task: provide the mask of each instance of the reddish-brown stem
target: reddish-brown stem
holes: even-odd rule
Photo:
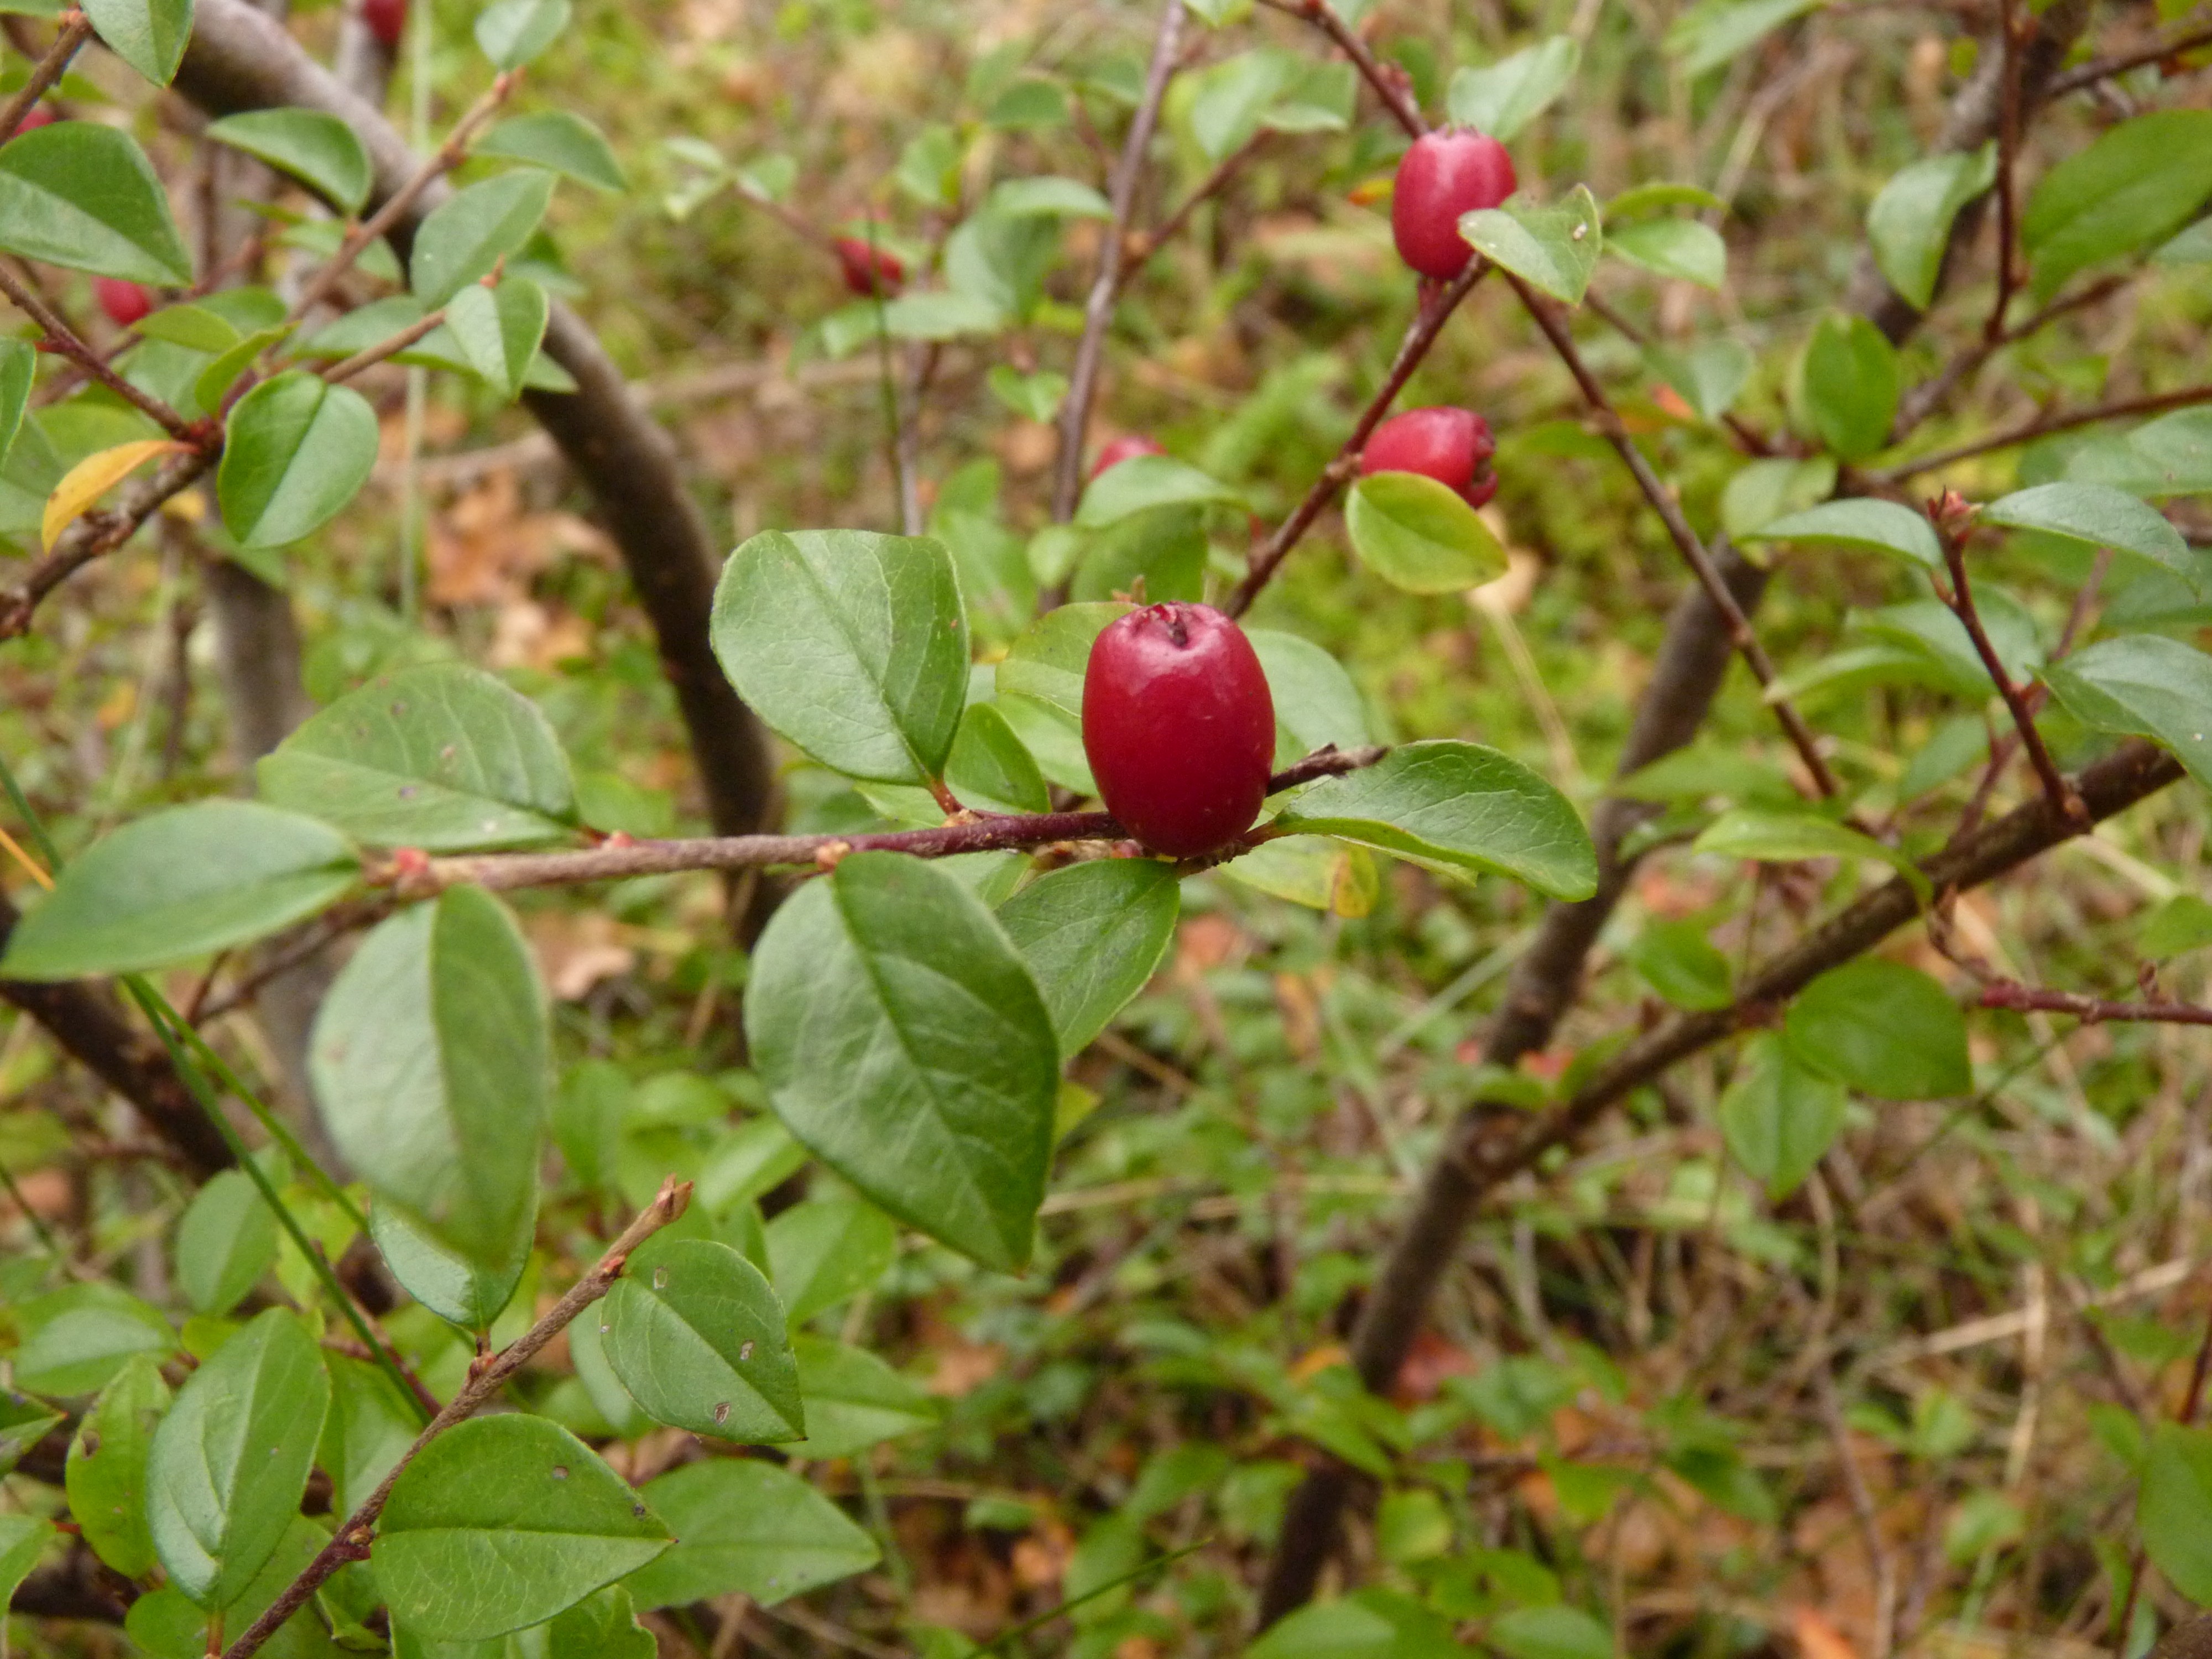
[[[568,1325],[583,1309],[605,1294],[635,1249],[651,1236],[681,1216],[690,1202],[692,1184],[669,1176],[653,1201],[633,1221],[590,1272],[532,1327],[490,1361],[472,1367],[469,1382],[428,1425],[385,1478],[304,1571],[224,1652],[222,1659],[247,1659],[341,1567],[368,1557],[374,1527],[397,1480],[427,1444],[489,1401],[511,1375]]]
[[[1399,393],[1428,354],[1454,311],[1492,267],[1479,256],[1439,294],[1427,295],[1410,325],[1388,374],[1335,457],[1316,479],[1303,500],[1252,559],[1247,574],[1223,607],[1232,617],[1243,615],[1315,520],[1357,472],[1360,451]]]
[[[1152,231],[1131,234],[1116,285],[1116,294],[1124,291],[1154,253],[1179,234],[1199,208],[1218,193],[1264,148],[1273,134],[1263,128],[1221,161]]]
[[[1997,211],[1997,290],[1983,331],[1984,342],[1994,343],[2002,337],[2006,313],[2017,285],[2016,233],[2016,180],[2021,103],[2021,34],[2016,15],[2016,0],[2002,0],[1999,31],[2003,56],[2000,109],[1996,187]]]
[[[2087,1023],[2156,1023],[2212,1025],[2212,1007],[2168,1001],[2124,1002],[2068,992],[2031,987],[2008,981],[1999,981],[1983,987],[1978,1000],[1982,1007],[2065,1014]]]
[[[2152,46],[2089,63],[2053,78],[2047,94],[2055,97],[2088,87],[2100,82],[2212,42],[2212,26],[2197,28]]]
[[[0,293],[40,326],[48,343],[94,380],[149,416],[173,437],[201,448],[218,440],[213,428],[196,428],[167,404],[129,382],[110,368],[104,356],[82,339],[63,317],[10,270],[6,263],[0,261]]]
[[[1177,64],[1176,49],[1184,16],[1182,0],[1165,0],[1142,94],[1109,185],[1110,220],[1103,230],[1098,265],[1086,301],[1085,319],[1060,416],[1059,453],[1055,470],[1052,517],[1057,524],[1073,519],[1082,486],[1085,441],[1103,360],[1106,334],[1121,286],[1125,241],[1144,165],[1168,84]]]
[[[339,384],[392,357],[412,346],[443,324],[446,313],[442,307],[380,343],[366,348],[322,372],[327,383]]]
[[[2133,280],[2135,273],[2123,272],[2106,276],[2072,295],[2058,299],[2015,325],[2010,326],[1994,342],[1978,337],[1931,378],[1913,387],[1901,400],[1890,436],[1891,444],[1901,443],[1929,415],[1962,380],[1973,374],[1998,350],[2031,337],[2061,318],[2106,299]]]
[[[92,24],[82,11],[73,9],[64,15],[59,33],[51,49],[35,64],[25,84],[0,107],[0,143],[12,137],[23,119],[44,93],[60,80],[71,59],[94,33]]]
[[[1322,31],[1341,50],[1374,90],[1388,111],[1410,137],[1419,137],[1430,129],[1407,88],[1382,65],[1364,42],[1323,0],[1265,0],[1272,8],[1300,18]]]
[[[2173,392],[2118,400],[2088,408],[2046,415],[1975,441],[1904,463],[1869,476],[1874,483],[1895,485],[1918,475],[1940,470],[1964,459],[2027,443],[2042,437],[2113,419],[2158,414],[2212,402],[2212,385],[2201,385]]]

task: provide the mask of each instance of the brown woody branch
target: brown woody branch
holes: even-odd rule
[[[2149,416],[2212,402],[2212,385],[2202,385],[2169,392],[2120,399],[2085,409],[2051,413],[1974,441],[1903,463],[1869,476],[1876,483],[1895,485],[1920,474],[1938,471],[1965,459],[2031,442],[2039,438],[2111,420],[2136,416]]]
[[[1953,356],[1942,370],[1901,397],[1890,435],[1891,444],[1900,443],[1927,418],[1960,382],[1979,369],[1997,350],[2032,337],[2066,315],[2101,301],[2133,281],[2133,273],[2112,274],[2053,302],[2018,324],[2008,326],[1994,342],[1979,336]]]
[[[646,1239],[681,1216],[688,1206],[693,1187],[671,1176],[591,1271],[524,1334],[494,1358],[472,1367],[469,1382],[424,1429],[380,1483],[301,1574],[225,1651],[221,1659],[247,1659],[343,1565],[368,1558],[374,1526],[397,1480],[426,1445],[489,1401],[509,1377],[592,1303],[605,1295],[633,1253]]]
[[[2048,89],[2050,96],[2057,97],[2206,45],[2212,44],[2212,27],[2201,27],[2142,48],[2090,62],[2053,79]]]
[[[40,327],[46,344],[73,363],[88,376],[153,420],[173,438],[204,449],[220,440],[211,423],[192,424],[166,404],[115,373],[104,356],[79,336],[67,320],[9,270],[7,262],[0,259],[0,293]]]
[[[1405,84],[1376,58],[1363,40],[1322,0],[1264,0],[1271,8],[1303,19],[1325,33],[1347,58],[1376,94],[1390,114],[1410,137],[1419,137],[1429,129]]]
[[[1981,1007],[2065,1014],[2087,1024],[2116,1023],[2157,1023],[2212,1026],[2212,1007],[2160,1000],[2135,1002],[2118,1001],[2082,994],[2029,986],[2009,981],[1997,981],[1984,986],[1978,999]]]
[[[12,137],[23,119],[44,93],[59,81],[76,53],[93,35],[93,26],[82,10],[71,9],[61,20],[61,30],[49,51],[36,63],[24,85],[0,107],[0,143]]]
[[[341,383],[409,349],[445,323],[446,311],[441,307],[387,338],[366,348],[321,372],[323,380],[331,384]]]

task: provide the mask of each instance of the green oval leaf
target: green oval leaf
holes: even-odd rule
[[[1737,806],[1723,813],[1698,835],[1692,848],[1695,851],[1763,862],[1794,862],[1822,858],[1858,859],[1882,862],[1904,877],[1924,901],[1931,891],[1926,878],[1907,856],[1867,835],[1808,811]]]
[[[1900,374],[1894,349],[1875,325],[1863,317],[1832,313],[1822,318],[1812,334],[1800,368],[1803,413],[1812,431],[1826,447],[1844,460],[1863,459],[1887,446],[1899,396]]]
[[[473,155],[501,157],[527,162],[602,191],[619,192],[628,189],[628,180],[610,144],[598,128],[580,117],[565,111],[550,111],[509,117],[494,126],[471,147]]]
[[[0,1513],[0,1598],[11,1599],[17,1588],[36,1566],[42,1556],[61,1535],[53,1524],[42,1517],[15,1512]],[[6,1599],[0,1599],[0,1607],[7,1604]]]
[[[1951,152],[1925,158],[1905,167],[1886,183],[1869,207],[1867,221],[1868,240],[1877,267],[1893,289],[1919,311],[1931,304],[1954,222],[1962,207],[1990,189],[1996,177],[1996,144],[1987,143],[1974,150]]]
[[[144,1577],[156,1561],[145,1512],[147,1476],[154,1435],[172,1397],[154,1356],[143,1352],[132,1357],[102,1392],[70,1441],[64,1480],[71,1514],[87,1542],[104,1564],[129,1578]]]
[[[16,1304],[12,1311],[19,1343],[13,1356],[14,1381],[20,1388],[37,1393],[64,1396],[88,1394],[104,1387],[136,1355],[167,1356],[175,1346],[174,1333],[159,1312],[112,1282],[101,1280],[70,1285]]]
[[[2144,1460],[2136,1514],[2139,1535],[2153,1562],[2182,1595],[2200,1604],[2212,1601],[2212,1431],[2161,1421],[2153,1429],[2148,1457]]]
[[[259,792],[268,801],[322,818],[373,844],[444,852],[530,846],[570,836],[576,813],[571,769],[550,724],[534,703],[489,673],[459,663],[414,666],[371,681],[309,720],[256,766]]]
[[[165,191],[144,153],[126,132],[93,122],[62,121],[17,136],[0,148],[0,248],[31,258],[100,275],[167,286],[186,287],[193,281],[191,261],[169,210]]]
[[[333,1141],[379,1198],[401,1206],[442,1245],[483,1269],[504,1269],[536,1206],[538,1158],[547,1109],[548,1036],[544,1006],[532,957],[512,917],[481,890],[461,886],[391,917],[371,932],[333,983],[313,1025],[309,1071]]]
[[[641,1612],[741,1592],[768,1606],[867,1569],[880,1558],[874,1540],[807,1483],[783,1469],[756,1460],[716,1459],[687,1465],[656,1478],[642,1489],[642,1495],[673,1528],[678,1540],[663,1557],[629,1577],[625,1585]]]
[[[1686,349],[1655,345],[1646,349],[1645,358],[1654,373],[1674,390],[1706,422],[1717,421],[1730,409],[1747,384],[1756,361],[1749,348],[1736,340],[1723,338],[1705,341]]]
[[[44,1401],[9,1389],[0,1389],[0,1476],[13,1471],[25,1454],[42,1440],[47,1432],[64,1420],[65,1413]]]
[[[785,1448],[792,1457],[810,1460],[848,1457],[881,1442],[930,1427],[939,1419],[935,1402],[927,1391],[867,1350],[800,1333],[791,1339],[805,1411],[807,1438]]]
[[[1080,726],[1083,690],[1090,652],[1099,633],[1131,606],[1122,602],[1101,601],[1064,605],[1045,614],[1018,638],[997,667],[994,681],[996,702],[1048,779],[1085,795],[1097,793],[1082,744]]]
[[[167,86],[173,78],[192,29],[193,0],[82,0],[82,9],[104,44],[146,79],[160,86]]]
[[[2201,784],[2212,788],[2212,656],[2166,636],[2137,635],[2106,639],[2046,668],[2042,676],[2069,714],[2096,729],[2149,738],[2173,753]]]
[[[1238,507],[1247,505],[1240,494],[1195,468],[1165,455],[1139,455],[1111,466],[1087,483],[1074,522],[1085,529],[1103,528],[1149,509],[1167,506],[1218,504]]]
[[[746,1031],[775,1111],[799,1140],[883,1208],[988,1266],[1013,1272],[1027,1263],[1051,1145],[1059,1055],[1050,1018],[1026,967],[989,912],[953,877],[898,854],[864,853],[847,856],[828,878],[808,884],[780,908],[756,950],[744,1008]]]
[[[542,54],[567,28],[572,18],[571,0],[496,0],[480,13],[474,27],[474,38],[495,68],[504,72],[516,70]]]
[[[1683,219],[1654,219],[1608,230],[1606,239],[1606,250],[1661,276],[1686,280],[1717,291],[1725,285],[1727,250],[1720,233],[1699,221]]]
[[[2014,492],[1982,507],[1979,518],[1984,523],[2042,532],[2089,545],[2119,549],[2153,561],[2179,574],[2200,596],[2212,592],[2212,551],[2191,549],[2179,531],[2154,507],[2134,495],[2106,485],[2087,483],[2053,483]]]
[[[1105,859],[1079,863],[1043,875],[999,906],[999,920],[1030,967],[1056,1030],[1062,1060],[1079,1053],[1152,978],[1170,947],[1179,912],[1178,882],[1172,866],[1153,860]]]
[[[1559,204],[1544,208],[1517,200],[1500,208],[1480,210],[1462,216],[1458,222],[1462,238],[1493,263],[1541,291],[1571,306],[1579,305],[1606,241],[1598,206],[1587,185],[1578,185]]]
[[[218,1610],[238,1601],[277,1546],[297,1510],[314,1457],[331,1390],[319,1348],[297,1315],[270,1308],[224,1342],[188,1379],[154,1436],[147,1473],[147,1516],[152,1543],[173,1584],[204,1609]]]
[[[1094,187],[1071,178],[1047,175],[1002,180],[992,189],[984,210],[1007,218],[1047,216],[1111,219],[1111,204]]]
[[[550,306],[544,289],[527,278],[509,276],[490,289],[479,283],[466,286],[447,304],[446,325],[474,371],[506,400],[518,397],[546,328]]]
[[[1371,741],[1364,699],[1340,661],[1322,647],[1297,635],[1256,628],[1245,630],[1268,682],[1278,726],[1275,764],[1280,768],[1331,744],[1347,750]]]
[[[1559,97],[1571,82],[1580,63],[1580,45],[1570,35],[1555,35],[1488,66],[1462,66],[1453,74],[1447,96],[1452,122],[1475,129],[1503,142],[1509,141]]]
[[[768,1224],[764,1234],[769,1269],[788,1324],[793,1328],[874,1287],[896,1261],[898,1250],[897,1231],[889,1217],[872,1205],[846,1197],[814,1200],[789,1207]]]
[[[218,1172],[195,1196],[179,1224],[176,1243],[177,1282],[195,1310],[204,1315],[225,1315],[246,1296],[276,1260],[278,1223],[250,1175],[236,1169]]]
[[[247,153],[298,179],[348,215],[357,213],[368,198],[373,182],[373,167],[365,146],[345,121],[323,111],[289,107],[247,111],[220,118],[208,125],[204,137]]]
[[[796,1365],[787,1339],[785,1311],[761,1271],[729,1246],[708,1239],[683,1239],[643,1251],[611,1291],[599,1314],[605,1358],[639,1407],[659,1421],[741,1444],[792,1440],[805,1433]]]
[[[1476,511],[1449,487],[1419,473],[1384,471],[1361,477],[1349,493],[1345,513],[1347,534],[1362,561],[1393,586],[1418,594],[1460,592],[1503,574],[1508,567],[1504,550]]]
[[[1963,1015],[1947,991],[1928,975],[1885,958],[1863,958],[1823,974],[1801,992],[1788,1011],[1783,1032],[1793,1057],[1815,1072],[1863,1093],[1887,1099],[1931,1099],[1966,1094],[1974,1086]]]
[[[396,1480],[380,1520],[371,1561],[396,1625],[437,1641],[480,1640],[544,1622],[667,1550],[671,1528],[617,1475],[577,1437],[542,1417],[511,1414],[463,1421],[428,1443]]]
[[[1401,745],[1373,767],[1316,782],[1294,794],[1274,823],[1285,830],[1334,836],[1456,872],[1494,872],[1524,882],[1548,896],[1572,901],[1586,897],[1596,888],[1595,855],[1586,829],[1565,796],[1531,770],[1494,750],[1458,741],[1432,740]]]
[[[27,342],[13,339],[0,340],[0,464],[6,460],[22,422],[36,373],[36,349]]]
[[[64,868],[54,890],[16,926],[0,964],[0,977],[54,980],[150,969],[250,942],[320,910],[344,893],[360,874],[357,858],[343,836],[315,820],[249,801],[213,800],[156,813],[126,825],[97,843]]]
[[[718,585],[710,628],[716,656],[738,692],[774,730],[824,764],[854,777],[890,783],[925,783],[941,772],[955,738],[966,699],[969,650],[966,622],[951,555],[935,540],[848,531],[770,532],[754,536],[731,555]]]
[[[2212,110],[2172,109],[2152,112],[2122,122],[2045,173],[2030,195],[2021,223],[2021,241],[2033,265],[2034,292],[2048,296],[2075,273],[2097,262],[2138,252],[2163,240],[2185,224],[2212,194]]]
[[[226,445],[218,471],[217,493],[226,527],[241,546],[250,550],[277,547],[298,541],[325,525],[349,505],[374,469],[379,429],[374,409],[360,394],[343,386],[331,386],[304,370],[280,374],[248,392],[233,408],[226,423]]]
[[[490,273],[501,259],[520,248],[534,233],[550,205],[556,181],[554,174],[532,167],[501,173],[459,191],[430,213],[416,234],[409,259],[410,289],[427,309],[442,306],[465,286]]]
[[[1899,557],[1929,569],[1944,568],[1941,542],[1924,515],[1899,503],[1872,498],[1853,498],[1830,501],[1773,520],[1746,534],[1741,539],[1783,541],[1872,551]]]
[[[1842,1127],[1848,1097],[1839,1085],[1796,1060],[1786,1044],[1771,1034],[1761,1033],[1753,1038],[1717,1110],[1729,1151],[1746,1171],[1765,1186],[1771,1198],[1778,1200],[1795,1191],[1825,1154]]]
[[[374,1203],[368,1212],[369,1236],[398,1285],[439,1317],[472,1334],[486,1334],[507,1305],[527,1267],[534,1237],[534,1212],[526,1208],[516,1213],[514,1235],[500,1248],[488,1249],[479,1261],[451,1249],[395,1203]]]

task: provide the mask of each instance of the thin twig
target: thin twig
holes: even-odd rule
[[[1856,1518],[1875,1582],[1875,1602],[1871,1659],[1887,1659],[1893,1649],[1897,1585],[1894,1563],[1882,1535],[1878,1511],[1850,1448],[1849,1432],[1832,1377],[1824,1365],[1820,1370],[1816,1384],[1822,1415],[1832,1442],[1845,1492]]]
[[[1978,336],[1936,374],[1911,389],[1900,400],[1889,439],[1891,445],[1900,443],[1929,416],[1960,382],[1979,369],[1996,351],[2030,337],[2060,318],[2105,300],[2135,280],[2136,272],[2112,273],[2069,295],[2058,299],[2016,325],[2008,327],[1995,343]]]
[[[2048,89],[2048,96],[2060,96],[2212,42],[2212,27],[2203,27],[2147,47],[2093,61],[2053,78]]]
[[[1872,482],[1895,485],[1923,473],[1938,471],[1965,459],[2027,443],[2042,437],[2113,419],[2158,414],[2212,402],[2212,385],[2200,385],[2174,392],[2122,399],[2087,408],[2048,414],[1975,441],[1903,463],[1869,476]]]
[[[1410,137],[1419,137],[1430,129],[1407,88],[1381,64],[1362,39],[1322,0],[1264,0],[1271,8],[1302,19],[1324,32],[1354,65],[1377,94],[1390,114]]]
[[[380,343],[369,346],[323,371],[323,379],[329,384],[339,384],[407,349],[445,323],[445,308],[441,307]]]
[[[1182,0],[1165,0],[1140,100],[1133,114],[1109,188],[1110,219],[1103,230],[1098,266],[1086,301],[1084,330],[1079,339],[1060,419],[1060,450],[1055,474],[1052,515],[1054,522],[1066,523],[1073,516],[1083,479],[1085,440],[1103,354],[1105,336],[1121,288],[1124,246],[1141,173],[1169,82],[1177,64],[1176,49],[1184,16]]]
[[[0,108],[0,143],[12,137],[23,119],[44,93],[60,80],[71,59],[93,34],[93,26],[83,12],[74,9],[63,15],[60,31],[52,47],[34,65],[26,83]]]
[[[494,1358],[473,1366],[468,1384],[428,1425],[380,1483],[307,1567],[222,1655],[222,1659],[247,1659],[342,1566],[368,1556],[374,1527],[397,1480],[428,1443],[472,1413],[495,1395],[507,1378],[571,1322],[583,1309],[606,1294],[631,1255],[648,1237],[682,1216],[690,1201],[692,1184],[671,1176],[591,1271],[524,1334]]]
[[[1342,750],[1331,744],[1312,753],[1269,778],[1267,793],[1274,794],[1321,777],[1343,775],[1376,764],[1389,752],[1386,746],[1370,746]]]
[[[1487,259],[1478,257],[1442,291],[1427,296],[1412,322],[1387,375],[1336,455],[1313,483],[1304,498],[1252,558],[1246,575],[1223,608],[1232,617],[1243,615],[1316,520],[1357,472],[1361,449],[1408,380],[1419,367],[1456,307],[1492,268]]]
[[[64,319],[0,261],[0,291],[44,331],[46,343],[93,379],[155,422],[174,439],[204,448],[219,436],[210,422],[191,423],[167,404],[130,382],[109,367],[104,356],[82,338]]]
[[[2212,1025],[2212,1007],[2166,1001],[2124,1002],[2026,985],[2008,981],[1997,981],[1983,987],[1978,1005],[1989,1008],[2061,1013],[2088,1024],[2134,1023]]]
[[[1131,234],[1127,238],[1125,256],[1116,283],[1116,293],[1123,292],[1153,254],[1179,234],[1199,208],[1220,192],[1267,145],[1274,134],[1263,128],[1220,161],[1208,174],[1157,227],[1148,232]]]
[[[1997,290],[1983,331],[1984,340],[1993,343],[2002,337],[2007,312],[2019,282],[2015,248],[2018,211],[2016,182],[2021,98],[2021,32],[2016,15],[2016,0],[2002,0],[1999,28],[2002,54],[1996,185],[1997,215]]]

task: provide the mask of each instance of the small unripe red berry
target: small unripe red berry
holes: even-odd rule
[[[1476,507],[1484,505],[1495,495],[1498,481],[1488,466],[1497,446],[1486,420],[1473,412],[1456,407],[1428,407],[1405,411],[1381,423],[1369,438],[1360,457],[1360,472],[1402,471],[1421,474],[1450,488]]]
[[[397,49],[402,39],[407,21],[409,0],[362,0],[361,16],[372,35],[387,49]]]
[[[1510,155],[1497,139],[1469,129],[1445,129],[1417,138],[1402,158],[1395,177],[1392,208],[1393,237],[1403,261],[1418,273],[1443,281],[1459,276],[1474,252],[1459,231],[1457,220],[1466,212],[1496,207],[1512,195],[1517,185]]]
[[[1089,479],[1095,479],[1107,471],[1124,461],[1141,456],[1155,456],[1166,454],[1163,446],[1147,435],[1131,434],[1113,439],[1100,450],[1087,476]]]
[[[116,326],[127,328],[146,317],[155,309],[155,301],[144,288],[134,282],[110,277],[99,277],[94,283],[94,295],[101,309]]]
[[[902,262],[889,250],[856,237],[838,237],[832,241],[844,282],[849,290],[860,297],[896,295],[902,287],[906,274]]]
[[[34,131],[52,124],[59,118],[58,112],[50,105],[37,103],[21,117],[15,130],[17,134]]]
[[[1234,620],[1204,605],[1170,601],[1125,614],[1103,629],[1091,648],[1084,684],[1083,732],[1086,757],[1107,809],[1147,848],[1172,857],[1193,857],[1215,850],[1252,824],[1265,799],[1275,742],[1275,721],[1270,690],[1254,648]]]

